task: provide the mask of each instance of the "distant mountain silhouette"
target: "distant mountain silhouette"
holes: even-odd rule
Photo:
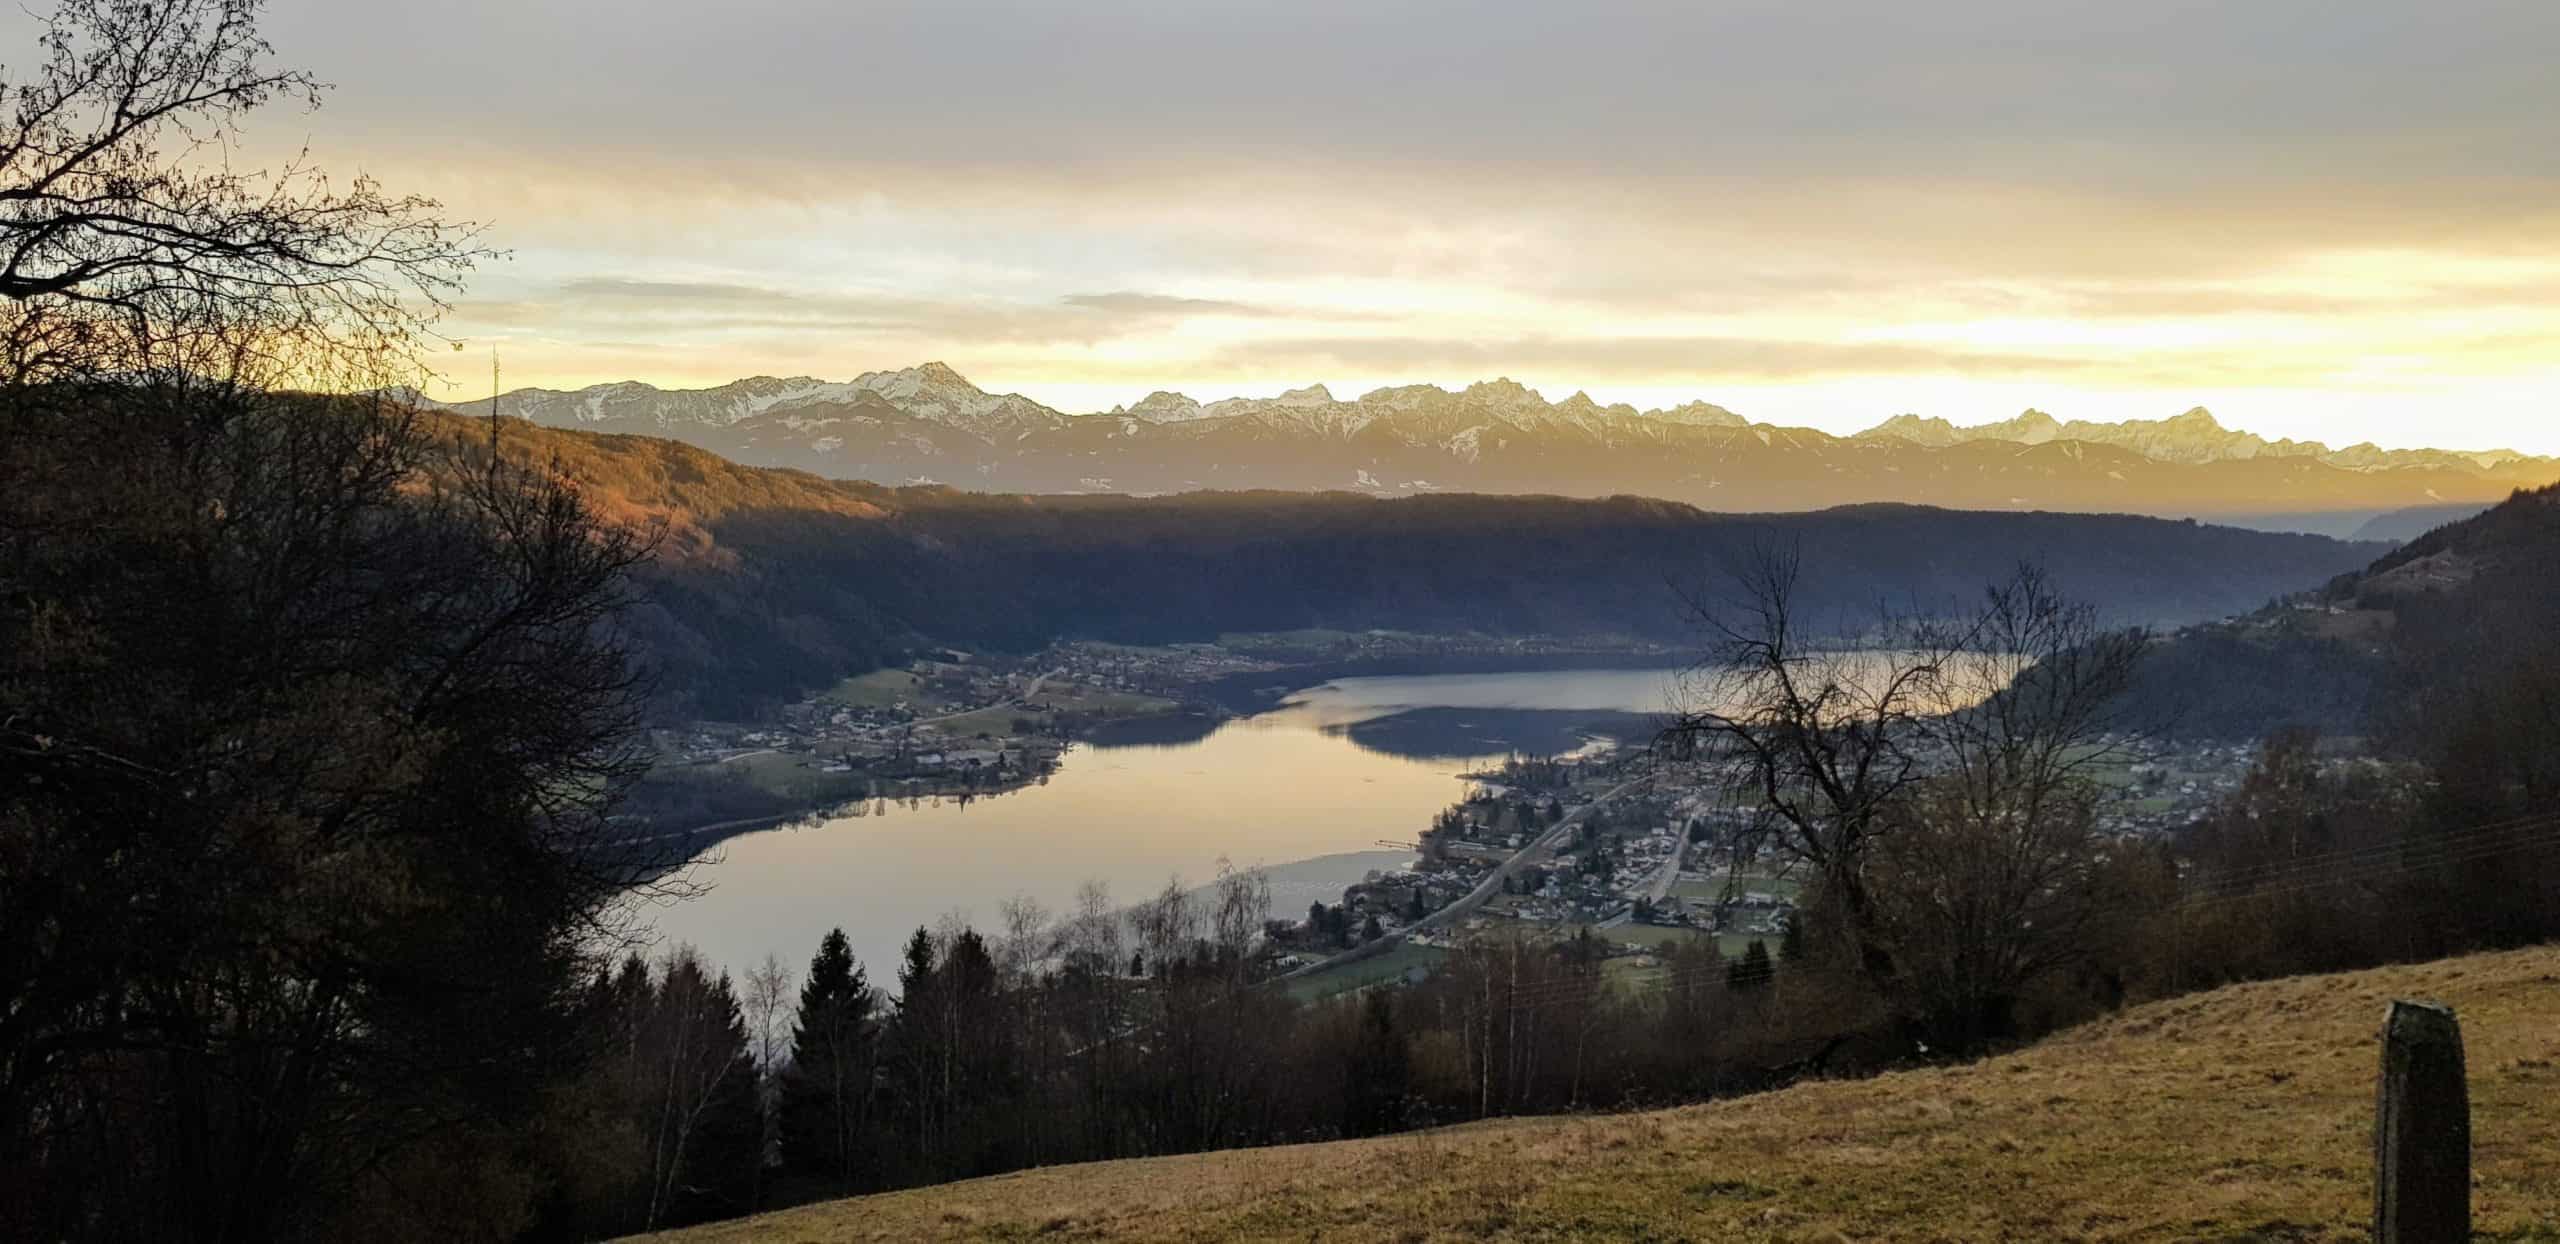
[[[2485,503],[2462,503],[2450,505],[2414,506],[2378,515],[2364,523],[2350,537],[2355,540],[2400,543],[2416,539],[2439,527],[2468,518],[2489,508]]]
[[[2106,424],[2060,421],[2038,411],[1974,429],[1903,415],[1852,437],[1758,423],[1706,402],[1647,412],[1575,394],[1557,403],[1506,379],[1450,391],[1422,385],[1381,389],[1345,401],[1318,384],[1270,398],[1206,401],[1164,391],[1112,412],[1071,416],[1016,394],[988,394],[940,362],[842,380],[758,377],[704,390],[664,390],[630,381],[567,392],[525,388],[500,397],[501,410],[548,426],[672,436],[743,463],[891,484],[939,483],[979,491],[1148,495],[1207,489],[1349,490],[1390,497],[1455,492],[1657,496],[1720,511],[1797,511],[1874,501],[1991,509],[2135,513],[2345,535],[2378,513],[2418,505],[2493,502],[2515,488],[2560,479],[2560,461],[2503,452],[2341,450],[2225,429],[2202,409],[2164,420]]]
[[[2059,420],[2033,408],[2010,420],[1967,427],[1908,414],[1896,416],[1857,435],[1860,440],[1895,439],[1941,448],[1982,440],[2035,446],[2059,440],[2122,447],[2157,461],[2199,464],[2271,458],[2301,458],[2359,472],[2429,466],[2492,471],[2520,464],[2560,465],[2560,460],[2538,459],[2512,451],[2386,450],[2367,442],[2336,451],[2321,442],[2267,439],[2223,426],[2208,410],[2198,406],[2172,418],[2108,423]]]

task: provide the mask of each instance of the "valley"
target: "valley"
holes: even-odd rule
[[[1733,836],[1746,821],[1703,770],[1658,764],[1652,737],[1682,701],[1681,671],[1650,651],[1614,654],[1621,666],[1440,674],[1347,674],[1347,670],[1410,667],[1426,649],[1442,664],[1539,659],[1453,636],[1236,635],[1215,646],[1062,645],[1021,660],[936,661],[861,676],[782,712],[776,724],[699,731],[656,780],[677,783],[732,776],[789,805],[766,822],[723,820],[689,846],[702,854],[688,875],[711,892],[655,917],[657,930],[742,973],[766,952],[844,924],[864,962],[887,962],[910,931],[960,920],[988,925],[1019,904],[1061,919],[1093,884],[1123,907],[1236,870],[1272,877],[1270,948],[1294,995],[1314,999],[1425,973],[1460,944],[1516,936],[1559,945],[1581,936],[1618,972],[1653,972],[1669,945],[1704,939],[1730,958],[1780,941],[1801,881],[1772,860],[1735,858]],[[2256,756],[2254,746],[2160,740],[2110,768],[2102,830],[2128,840],[2165,839],[2233,790]],[[1575,667],[1613,654],[1555,650],[1546,661]],[[1364,652],[1332,665],[1272,660]]]
[[[2560,1241],[2560,320],[2560,4],[2088,5],[884,3],[347,5],[240,0],[29,0],[0,24],[0,1237],[0,1241],[577,1244],[603,1240],[1718,1241]]]

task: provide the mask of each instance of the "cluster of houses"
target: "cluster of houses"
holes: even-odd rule
[[[2258,748],[2245,743],[2190,742],[2176,745],[2150,745],[2143,760],[2128,766],[2128,781],[2118,797],[2100,808],[2099,829],[2112,835],[2161,835],[2178,831],[2204,818],[2220,800],[2237,790],[2258,758]]]
[[[1545,927],[1562,934],[1584,926],[1603,931],[1640,925],[1765,936],[1778,935],[1792,911],[1792,900],[1773,888],[1727,887],[1719,880],[1731,866],[1729,842],[1748,815],[1723,808],[1709,793],[1663,781],[1655,789],[1625,794],[1576,823],[1553,852],[1524,862],[1466,920],[1411,937],[1412,945],[1443,946],[1493,928]],[[1397,932],[1475,890],[1499,867],[1578,806],[1626,779],[1620,761],[1596,757],[1579,760],[1514,760],[1497,772],[1476,775],[1482,783],[1467,799],[1443,812],[1421,839],[1417,861],[1407,870],[1375,874],[1346,890],[1340,906],[1317,905],[1305,921],[1275,921],[1270,930],[1276,948],[1303,961],[1318,959],[1369,937]],[[1651,947],[1629,939],[1625,953],[1650,953]]]
[[[1235,674],[1264,672],[1277,667],[1275,662],[1236,653],[1214,644],[1179,644],[1162,647],[1138,648],[1083,642],[1056,645],[1027,663],[1034,668],[1057,671],[1079,686],[1180,700],[1188,698],[1198,685]]]

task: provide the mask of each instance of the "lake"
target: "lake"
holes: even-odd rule
[[[1342,679],[1295,693],[1269,711],[1175,734],[1183,741],[1077,744],[1045,784],[977,800],[875,804],[816,824],[743,835],[715,847],[695,869],[708,894],[648,913],[663,941],[693,943],[713,962],[742,973],[770,950],[797,970],[829,927],[843,926],[875,983],[888,984],[904,938],[955,910],[990,930],[1005,899],[1023,893],[1062,913],[1088,878],[1104,882],[1122,906],[1150,896],[1174,876],[1193,886],[1210,881],[1222,857],[1243,868],[1274,866],[1274,911],[1300,911],[1374,869],[1399,867],[1411,852],[1379,849],[1379,841],[1411,841],[1470,785],[1460,775],[1513,752],[1567,751],[1607,732],[1639,737],[1669,706],[1672,670],[1579,670]]]

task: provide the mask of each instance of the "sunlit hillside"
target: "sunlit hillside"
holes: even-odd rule
[[[697,1244],[931,1239],[1348,1240],[2190,1241],[2360,1241],[2369,1237],[2370,1151],[2379,1022],[2390,998],[2423,996],[2451,1003],[2463,1018],[2474,1118],[2477,1239],[2560,1240],[2560,1053],[2560,949],[2548,947],[2409,966],[2244,985],[2138,1008],[2001,1058],[1641,1114],[1504,1121],[1380,1139],[1064,1167],[812,1206],[655,1237]]]

